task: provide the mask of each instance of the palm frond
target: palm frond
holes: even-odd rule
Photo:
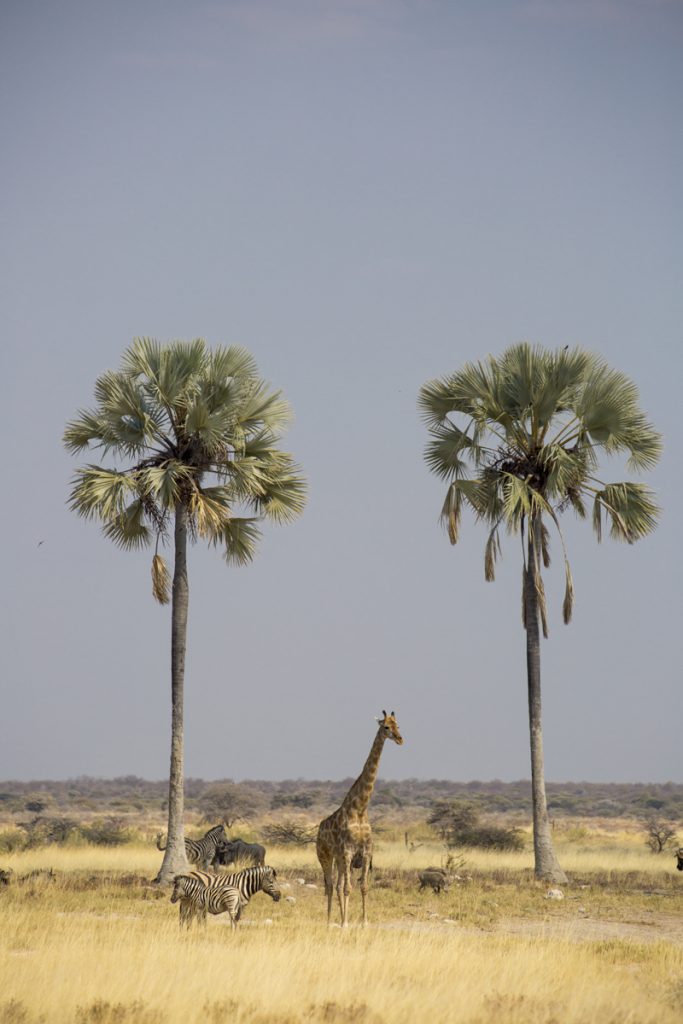
[[[251,387],[241,403],[237,417],[237,421],[246,432],[253,430],[258,432],[265,428],[278,433],[290,422],[292,415],[291,407],[283,396],[281,391],[271,391],[265,382],[259,381]]]
[[[102,529],[104,535],[122,549],[135,550],[148,546],[152,538],[152,532],[145,522],[145,510],[144,503],[138,498],[123,509],[123,511],[112,518],[107,519]]]
[[[96,518],[106,521],[115,519],[124,513],[127,499],[135,490],[135,484],[126,474],[113,470],[107,470],[95,465],[90,465],[77,470],[72,482],[72,488],[69,501],[69,507],[85,519]]]
[[[441,513],[442,520],[447,530],[450,542],[453,546],[457,543],[459,535],[459,528],[461,516],[462,502],[462,491],[459,482],[454,481],[448,489]]]
[[[601,510],[603,508],[611,523],[610,535],[615,539],[632,543],[654,531],[661,511],[654,498],[654,493],[646,485],[631,482],[609,484],[595,494],[593,521],[599,540],[601,531]]]
[[[550,551],[550,535],[547,527],[541,519],[540,528],[540,545],[543,564],[545,568],[549,568],[551,564]]]
[[[544,638],[547,639],[549,635],[548,624],[547,605],[544,585],[541,573],[537,571],[534,578],[534,582],[537,600],[538,610]]]
[[[418,396],[418,407],[427,423],[431,425],[436,425],[442,423],[450,412],[454,411],[455,407],[451,384],[451,378],[442,378],[429,381],[421,387]]]
[[[258,520],[254,518],[236,517],[225,522],[220,530],[210,538],[210,542],[213,546],[224,545],[224,558],[228,563],[243,566],[249,564],[255,556],[257,544],[261,536]]]
[[[164,558],[157,553],[153,557],[151,570],[153,595],[156,601],[162,605],[168,604],[170,600],[171,581],[167,566]]]
[[[574,591],[573,580],[570,566],[567,557],[564,561],[565,567],[565,590],[563,604],[563,622],[567,626],[571,621],[573,611],[574,595]]]
[[[502,554],[502,549],[498,532],[498,523],[491,531],[487,540],[485,551],[485,581],[490,582],[495,581],[495,568],[498,557]]]
[[[145,467],[136,473],[136,482],[141,494],[148,495],[165,510],[172,510],[183,493],[189,493],[194,485],[194,470],[177,459],[169,459],[158,465]]]
[[[462,451],[469,452],[473,446],[472,439],[455,425],[449,422],[432,426],[430,433],[433,439],[429,442],[425,449],[425,460],[430,470],[441,479],[447,479],[464,475],[467,470],[467,463],[460,458]]]
[[[231,493],[229,489],[223,486],[209,487],[204,488],[197,486],[191,492],[188,503],[188,510],[192,519],[196,524],[197,534],[203,538],[210,538],[219,533],[225,524],[231,517]]]
[[[300,468],[287,453],[278,453],[278,455],[265,464],[262,482],[263,489],[254,502],[255,507],[264,513],[267,518],[279,523],[292,522],[302,514],[307,500],[307,483]]]

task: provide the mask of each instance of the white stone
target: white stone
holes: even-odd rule
[[[547,899],[560,900],[564,899],[564,893],[559,889],[549,889],[545,897]]]
[[[296,898],[292,896],[287,896],[286,898],[285,896],[285,901],[291,904],[293,904],[296,902]]]
[[[318,888],[317,884],[313,883],[305,883],[305,887],[311,889],[315,890]]]
[[[297,878],[296,881],[298,884],[302,886],[306,884],[306,883],[304,878]]]

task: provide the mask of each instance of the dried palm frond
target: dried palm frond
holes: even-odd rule
[[[152,560],[152,583],[153,597],[162,605],[169,604],[170,598],[171,580],[165,560],[161,555],[155,554]]]

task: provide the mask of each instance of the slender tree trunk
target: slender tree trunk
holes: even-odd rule
[[[540,652],[539,613],[538,597],[535,581],[537,566],[537,554],[540,550],[540,538],[537,530],[537,542],[534,546],[532,531],[537,528],[532,519],[529,528],[528,557],[524,590],[527,659],[528,698],[532,784],[533,830],[535,865],[535,874],[537,878],[557,883],[567,883],[567,878],[557,859],[553,848],[545,788],[542,728]]]
[[[183,719],[184,679],[189,596],[189,589],[186,560],[187,548],[187,505],[179,500],[176,506],[174,543],[175,547],[175,561],[172,594],[171,672],[172,680],[172,727],[168,808],[168,839],[164,857],[156,882],[169,883],[176,874],[185,872],[189,869],[184,846],[184,742]]]

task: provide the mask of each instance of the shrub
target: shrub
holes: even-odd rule
[[[117,818],[110,818],[94,822],[89,826],[81,827],[81,832],[85,839],[94,845],[103,846],[113,846],[122,845],[131,841],[131,834],[129,829],[125,827],[123,821]]]

